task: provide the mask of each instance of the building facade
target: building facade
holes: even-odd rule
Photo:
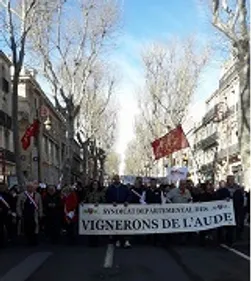
[[[238,182],[242,183],[242,172],[238,142],[238,112],[239,80],[237,71],[235,66],[235,62],[231,61],[230,65],[228,64],[223,73],[219,81],[219,87],[206,102],[207,112],[199,123],[195,124],[193,133],[194,135],[194,143],[193,147],[194,155],[199,167],[198,172],[199,177],[203,180],[209,180],[215,182],[226,178],[229,173],[235,175]]]
[[[10,72],[11,62],[5,54],[0,50],[0,183],[7,183],[7,176],[14,175],[15,173],[15,156],[13,152],[13,139],[11,111],[12,111],[12,97],[11,80],[11,76]]]
[[[36,74],[32,71],[26,70],[22,70],[20,78],[19,89],[19,118],[20,140],[29,126],[38,118],[40,125],[38,136],[36,138],[32,138],[31,144],[27,150],[23,149],[21,155],[23,173],[27,179],[35,179],[41,182],[53,185],[57,185],[62,174],[65,157],[67,153],[67,147],[66,143],[67,133],[65,121],[64,117],[58,112],[41,88],[36,79]],[[80,145],[74,140],[73,149],[73,158],[71,170],[71,182],[81,181],[82,165],[83,159],[82,161]]]
[[[36,179],[40,182],[44,182],[48,184],[57,184],[61,174],[61,167],[65,151],[66,135],[66,129],[64,119],[49,100],[41,88],[36,80],[34,71],[22,70],[20,78],[19,89],[19,119],[20,141],[26,130],[37,118],[40,124],[38,136],[36,138],[32,138],[31,144],[27,150],[23,149],[21,155],[23,173],[27,179]]]

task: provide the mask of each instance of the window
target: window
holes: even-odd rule
[[[2,81],[2,91],[5,93],[9,93],[9,83],[3,76]]]
[[[6,129],[4,132],[4,137],[5,149],[9,150],[10,148],[10,134],[8,130]]]
[[[0,147],[3,148],[4,147],[3,138],[3,128],[4,127],[0,126]]]

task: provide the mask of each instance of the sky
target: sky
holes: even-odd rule
[[[215,39],[215,32],[210,23],[208,7],[199,4],[199,0],[177,0],[173,1],[167,0],[124,0],[122,34],[119,40],[117,49],[113,58],[118,65],[122,75],[118,95],[120,104],[119,119],[119,131],[116,146],[117,152],[121,155],[122,161],[120,172],[123,173],[123,161],[126,148],[128,143],[134,137],[133,126],[134,120],[138,113],[136,90],[144,83],[144,78],[140,62],[140,55],[145,46],[153,42],[167,42],[170,38],[175,37],[184,38],[195,33],[200,42],[206,43]],[[205,110],[204,102],[213,92],[217,88],[221,63],[219,59],[214,59],[215,55],[213,53],[210,63],[203,73],[191,107],[190,111],[194,112],[194,119],[198,120]]]

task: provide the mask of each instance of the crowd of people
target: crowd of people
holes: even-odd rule
[[[153,177],[147,185],[143,184],[141,176],[136,178],[134,185],[125,185],[120,181],[120,177],[115,175],[112,182],[108,187],[103,187],[98,181],[94,180],[87,186],[83,187],[80,183],[73,186],[66,186],[61,189],[57,189],[56,186],[47,186],[43,189],[36,181],[27,183],[25,190],[21,190],[16,186],[9,189],[4,185],[0,185],[0,248],[12,243],[13,244],[18,243],[21,237],[25,237],[27,243],[32,246],[37,245],[42,237],[54,244],[61,242],[63,237],[69,245],[76,242],[78,223],[78,208],[80,204],[90,203],[95,204],[107,203],[112,205],[123,204],[127,206],[130,204],[162,204],[204,202],[216,200],[233,200],[236,220],[236,226],[232,227],[231,226],[223,227],[213,230],[218,243],[224,243],[231,245],[234,241],[242,238],[245,219],[249,217],[250,199],[249,193],[244,190],[244,188],[236,184],[233,176],[228,176],[226,182],[221,181],[217,189],[211,182],[199,183],[196,187],[191,180],[181,180],[178,187],[172,185],[157,185],[157,180]],[[177,236],[179,241],[186,242],[189,235],[185,234],[163,235],[152,235],[129,237],[118,236],[116,237],[108,237],[115,243],[117,247],[123,246],[126,248],[131,248],[131,240],[157,244],[164,241],[174,241]],[[212,230],[208,231],[201,231],[198,236],[201,245],[205,245],[208,238],[212,238]],[[91,246],[96,246],[99,244],[99,236],[91,236],[87,238]]]

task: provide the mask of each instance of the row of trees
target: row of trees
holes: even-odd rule
[[[151,144],[153,140],[165,134],[183,121],[194,93],[198,85],[200,77],[208,61],[210,51],[206,48],[202,50],[198,47],[198,42],[194,37],[190,37],[183,40],[172,39],[166,44],[157,43],[148,47],[143,53],[141,57],[144,69],[145,81],[144,87],[139,93],[139,105],[140,113],[135,122],[135,137],[128,146],[126,156],[126,173],[133,174],[146,173],[148,169],[155,169],[156,174],[159,172],[157,163],[153,160]]]
[[[145,85],[139,96],[140,115],[135,122],[135,137],[128,146],[126,156],[126,173],[131,174],[138,174],[143,171],[147,166],[153,168],[155,164],[153,158],[150,144],[152,140],[165,134],[171,128],[182,122],[186,114],[188,106],[198,84],[200,76],[208,60],[208,51],[198,50],[199,43],[190,38],[182,42],[168,42],[168,46],[158,43],[148,48],[142,56],[142,60],[145,73]],[[212,25],[223,35],[234,54],[237,60],[237,69],[239,73],[239,108],[238,129],[239,145],[243,170],[244,181],[244,185],[250,189],[250,178],[250,39],[248,5],[248,1],[244,0],[209,0]]]
[[[3,8],[1,14],[1,34],[4,41],[11,52],[14,71],[13,76],[13,106],[12,113],[13,125],[14,147],[17,174],[19,185],[23,184],[23,178],[20,160],[20,146],[18,124],[18,86],[21,69],[28,63],[39,72],[40,77],[44,77],[50,88],[58,111],[64,116],[67,129],[67,143],[62,167],[63,177],[63,182],[70,183],[74,140],[76,136],[83,147],[91,141],[103,149],[108,154],[112,152],[116,134],[117,106],[114,99],[114,94],[116,90],[116,79],[108,62],[104,59],[109,53],[114,44],[114,39],[116,38],[120,20],[120,8],[115,0],[104,1],[86,0],[72,3],[62,0],[24,0],[20,1],[8,0],[1,0],[0,2]]]

